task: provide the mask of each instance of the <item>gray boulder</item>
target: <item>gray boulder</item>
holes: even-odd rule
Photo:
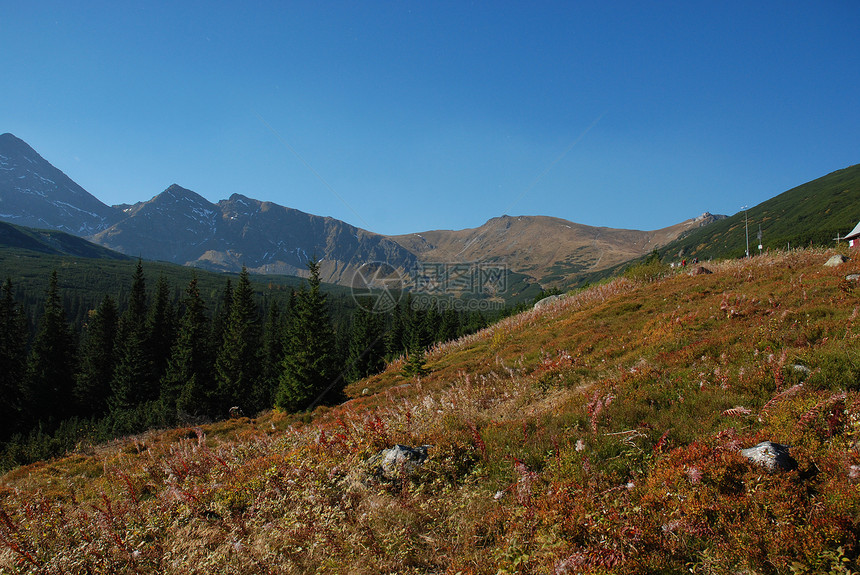
[[[829,267],[836,267],[848,261],[848,258],[840,254],[838,254],[829,258],[824,264],[824,266]]]
[[[764,441],[753,447],[741,450],[740,453],[752,462],[765,467],[769,472],[782,471],[790,471],[796,469],[798,465],[796,460],[791,457],[789,453],[789,447],[769,441]]]
[[[560,300],[562,296],[558,295],[552,295],[547,297],[540,300],[534,304],[534,309],[540,309],[550,305]]]
[[[411,447],[398,444],[390,448],[385,449],[372,459],[371,464],[375,466],[374,473],[377,477],[390,480],[410,475],[416,471],[427,459],[429,446]]]
[[[689,275],[693,276],[702,275],[712,274],[713,272],[707,268],[702,266],[697,266],[690,270]]]

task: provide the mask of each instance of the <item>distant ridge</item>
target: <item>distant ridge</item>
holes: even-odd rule
[[[458,230],[439,230],[390,237],[422,259],[434,261],[480,261],[503,262],[512,269],[538,279],[543,286],[570,285],[584,274],[603,270],[646,254],[676,239],[682,234],[711,223],[723,217],[707,213],[664,229],[650,231],[630,230],[587,226],[559,218],[544,216],[503,216],[494,218],[477,228]]]
[[[55,230],[39,230],[18,226],[0,221],[0,247],[26,250],[53,255],[68,255],[78,257],[121,260],[131,259],[131,257],[108,249],[68,233]]]

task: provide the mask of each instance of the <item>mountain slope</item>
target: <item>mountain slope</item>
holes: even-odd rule
[[[382,261],[402,270],[411,269],[416,257],[391,240],[331,218],[316,216],[268,202],[263,202],[235,193],[227,200],[212,204],[196,193],[174,184],[151,200],[125,208],[125,218],[93,237],[94,241],[124,253],[219,271],[239,271],[243,265],[254,273],[306,275],[306,261],[313,256],[322,259],[321,274],[325,282],[348,284],[359,267],[368,261]]]
[[[459,230],[438,230],[390,237],[422,259],[428,261],[459,262],[482,261],[505,263],[510,269],[535,277],[543,286],[573,284],[579,275],[608,268],[651,252],[693,229],[708,225],[721,217],[707,214],[664,229],[651,231],[626,230],[582,225],[558,218],[543,216],[504,216],[492,219],[478,228]]]
[[[780,249],[810,245],[832,245],[838,234],[845,235],[860,221],[860,163],[829,174],[796,187],[758,205],[736,214],[705,228],[695,230],[659,250],[666,258],[678,258],[680,253],[686,258],[697,257],[704,259],[723,257],[742,257],[746,250],[745,217],[749,235],[750,254],[758,253],[758,231],[761,226],[763,249]]]
[[[835,269],[821,266],[834,252],[806,250],[717,263],[708,275],[681,274],[645,284],[619,278],[507,319],[479,333],[432,349],[427,356],[428,375],[405,377],[401,361],[347,389],[354,400],[309,414],[270,413],[208,425],[149,433],[102,446],[80,445],[65,458],[15,470],[0,478],[0,570],[30,573],[355,573],[553,573],[841,573],[858,571],[858,555],[860,371],[857,287],[844,277],[860,270],[856,261]],[[772,473],[740,453],[766,439],[788,446],[796,468]],[[426,461],[386,466],[380,451],[397,444],[426,447]]]
[[[109,228],[94,235],[93,241],[120,252],[136,255],[149,259],[185,264],[190,263],[205,245],[216,237],[216,228],[219,217],[217,207],[198,194],[174,184],[150,200],[124,209],[124,218]]]
[[[20,249],[55,255],[64,255],[87,258],[124,260],[130,257],[87,241],[74,235],[54,230],[37,230],[0,222],[0,249]]]
[[[118,219],[120,213],[101,202],[44,159],[27,144],[9,133],[0,135],[0,219],[20,225],[37,228],[52,228],[82,236],[89,236],[105,228]]]

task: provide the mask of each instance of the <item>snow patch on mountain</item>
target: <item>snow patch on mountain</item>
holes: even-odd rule
[[[103,218],[97,214],[83,209],[69,203],[60,201],[55,201],[53,205],[63,206],[72,210],[78,211],[79,212],[84,213],[92,217],[101,221],[104,221],[104,218]]]
[[[191,209],[193,213],[198,216],[200,221],[214,222],[215,218],[215,212],[211,210],[204,208],[196,207]]]

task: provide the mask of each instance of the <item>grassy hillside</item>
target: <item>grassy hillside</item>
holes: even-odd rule
[[[821,266],[832,252],[810,250],[714,264],[709,275],[680,274],[652,283],[619,278],[507,319],[479,333],[435,348],[427,355],[427,377],[404,377],[400,363],[347,389],[354,399],[338,407],[299,415],[274,413],[195,428],[153,432],[101,446],[83,445],[65,458],[13,470],[0,480],[0,572],[19,573],[783,573],[843,573],[858,569],[860,522],[860,350],[860,285],[844,276],[860,271],[858,260],[834,269]],[[374,455],[395,444],[429,445],[427,461],[412,474],[379,475]],[[798,469],[770,474],[738,453],[766,439],[789,445]]]
[[[746,249],[745,214],[748,219],[750,254],[758,253],[758,231],[761,226],[764,250],[813,245],[824,246],[834,245],[837,234],[846,235],[860,220],[860,164],[831,173],[787,191],[748,210],[746,214],[742,211],[728,218],[694,230],[680,239],[661,248],[659,252],[669,259],[680,259],[679,252],[688,259],[695,257],[702,259],[744,256]]]

